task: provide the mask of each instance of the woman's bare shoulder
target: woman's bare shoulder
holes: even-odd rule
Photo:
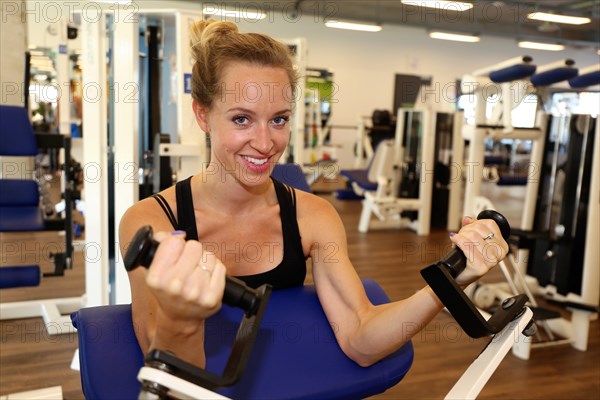
[[[152,226],[155,231],[166,230],[173,230],[174,228],[165,212],[156,198],[148,197],[136,203],[129,207],[120,220],[120,232],[121,240],[125,239],[130,239],[141,226],[146,225]],[[175,215],[177,215],[176,204],[174,191],[169,188],[160,193],[167,203]]]

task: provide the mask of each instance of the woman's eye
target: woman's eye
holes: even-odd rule
[[[273,119],[273,123],[276,125],[284,125],[289,121],[289,117],[285,116],[280,116]]]
[[[247,124],[248,120],[249,119],[245,116],[235,116],[233,120],[234,123],[239,125],[243,125]]]

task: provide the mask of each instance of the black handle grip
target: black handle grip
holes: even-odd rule
[[[439,262],[448,268],[453,278],[455,278],[466,268],[466,258],[462,251],[458,248],[454,248],[443,258]],[[492,210],[484,210],[478,214],[477,219],[491,219],[495,221],[499,228],[502,235],[505,240],[509,239],[510,233],[510,225],[504,216],[496,211]]]
[[[148,268],[152,261],[159,243],[153,239],[153,231],[151,226],[147,225],[140,228],[134,236],[128,248],[124,257],[124,264],[127,271],[131,271],[140,266]],[[261,297],[261,292],[249,287],[242,281],[233,277],[227,276],[223,298],[223,302],[229,306],[241,308],[248,313],[252,314],[257,310]]]

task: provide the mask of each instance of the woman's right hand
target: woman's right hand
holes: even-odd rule
[[[191,240],[185,242],[185,234],[180,232],[157,232],[154,238],[160,243],[146,276],[146,283],[150,291],[155,297],[158,303],[157,325],[161,325],[161,320],[167,320],[169,324],[173,323],[193,326],[217,312],[221,307],[226,277],[226,269],[222,262],[211,252],[204,251],[200,242]]]

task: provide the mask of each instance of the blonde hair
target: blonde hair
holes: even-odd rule
[[[255,33],[240,33],[237,25],[233,22],[209,20],[201,20],[192,24],[190,28],[191,51],[195,60],[192,76],[192,98],[200,105],[210,108],[219,92],[223,72],[228,63],[237,61],[262,66],[268,66],[282,68],[288,76],[292,91],[292,99],[296,94],[296,88],[299,78],[291,59],[291,53],[287,46],[266,35]]]

